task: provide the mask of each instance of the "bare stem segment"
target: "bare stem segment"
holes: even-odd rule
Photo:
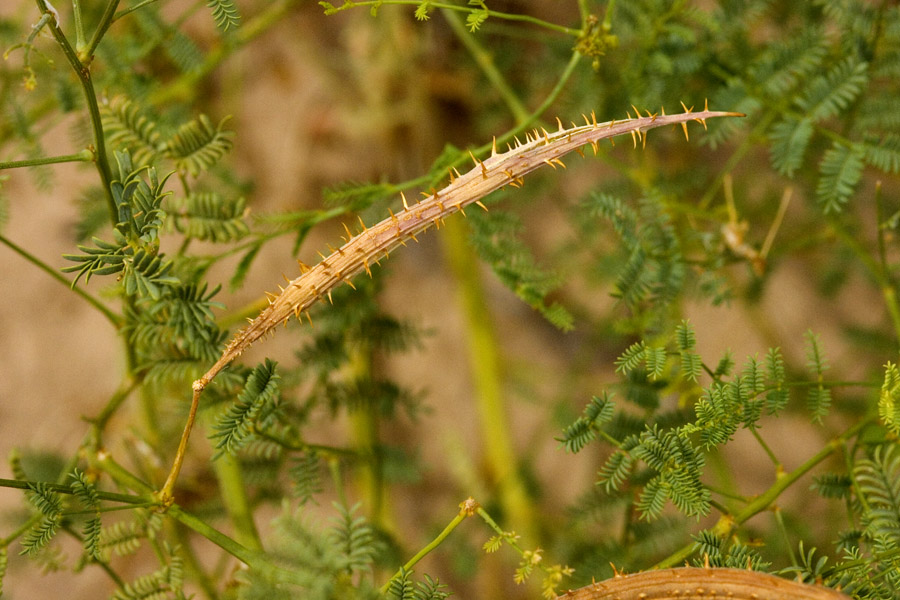
[[[440,224],[444,218],[472,204],[482,206],[480,199],[505,186],[521,187],[525,175],[545,165],[566,168],[561,158],[574,150],[583,155],[583,147],[590,147],[596,155],[600,140],[630,133],[635,147],[646,144],[646,130],[669,125],[680,125],[688,138],[687,122],[696,121],[704,125],[707,118],[745,115],[738,113],[705,110],[694,112],[683,105],[685,112],[677,115],[652,114],[642,117],[638,113],[623,120],[597,123],[595,116],[583,116],[586,125],[572,124],[568,129],[558,120],[559,129],[552,134],[542,129],[527,133],[525,143],[518,141],[505,152],[498,152],[495,143],[490,157],[482,161],[471,155],[475,167],[461,176],[455,169],[449,171],[450,183],[439,191],[432,189],[421,202],[410,205],[403,196],[403,210],[370,227],[361,222],[361,230],[354,235],[348,229],[344,244],[337,249],[329,248],[330,254],[312,268],[301,264],[302,274],[282,288],[279,295],[269,295],[270,304],[233,338],[219,359],[201,378],[194,382],[191,411],[169,476],[158,497],[165,504],[172,503],[172,490],[179,473],[202,391],[216,375],[254,342],[294,316],[298,318],[314,303],[331,297],[331,291],[344,281],[352,286],[351,278],[363,271],[371,275],[371,265],[388,256],[391,251],[429,228]]]

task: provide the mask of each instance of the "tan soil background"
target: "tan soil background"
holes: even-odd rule
[[[301,3],[286,20],[223,64],[211,79],[218,100],[203,108],[215,120],[232,113],[236,138],[232,161],[238,175],[254,180],[253,212],[320,207],[322,187],[348,180],[403,180],[423,173],[446,141],[462,146],[484,143],[472,129],[469,101],[486,87],[475,69],[454,69],[451,64],[430,69],[423,62],[438,48],[456,45],[439,15],[426,24],[415,23],[409,11],[384,10],[375,21],[364,8],[326,19],[315,3]],[[4,246],[0,251],[0,455],[20,447],[72,455],[88,428],[82,418],[96,414],[114,391],[122,369],[117,338],[110,325],[79,298]],[[389,260],[390,274],[382,299],[385,310],[432,330],[419,351],[393,358],[384,366],[391,375],[414,388],[427,390],[429,411],[414,428],[408,422],[386,429],[394,443],[416,445],[432,489],[397,486],[389,502],[409,551],[422,546],[435,525],[451,520],[458,503],[470,494],[479,497],[480,451],[455,286],[445,267],[438,233],[432,232]],[[552,374],[563,372],[577,351],[578,335],[556,332],[483,270],[496,331],[510,378],[507,401],[517,448],[532,460],[560,520],[575,494],[593,480],[601,455],[566,456],[553,437],[559,433],[544,407],[564,397],[576,410],[611,380],[612,355],[593,359],[568,390],[555,389]],[[37,190],[27,172],[17,170],[3,189],[10,202],[10,218],[2,232],[56,269],[67,265],[60,255],[73,251],[76,189],[94,179],[90,170],[53,166],[54,188]],[[838,331],[822,318],[835,305],[819,302],[800,265],[785,264],[775,276],[762,305],[770,326],[781,338],[799,340],[810,326],[818,330],[835,363],[842,360]],[[113,591],[109,580],[98,568],[40,576],[12,547],[3,598],[104,598]],[[739,364],[745,355],[765,351],[766,342],[753,335],[755,327],[741,306],[693,310],[701,355],[712,357],[731,347]],[[297,273],[288,242],[269,245],[240,293],[217,297],[233,309]],[[766,437],[790,470],[820,444],[817,431],[785,420],[767,423]],[[558,235],[568,235],[562,212],[542,205],[527,212],[526,237],[539,252]],[[729,452],[751,486],[761,489],[770,482],[771,468],[758,448],[741,437]],[[603,166],[587,166],[553,184],[557,196],[578,197],[604,172]],[[870,324],[881,318],[876,299],[856,292],[837,304],[847,317]],[[298,341],[285,332],[246,359],[247,365],[264,355],[289,362]],[[572,3],[532,3],[528,10],[554,22],[576,23]],[[3,0],[0,13],[36,20],[33,2]],[[315,251],[338,238],[336,230],[330,239],[321,231],[302,248],[301,259],[314,263]],[[70,148],[64,120],[47,133],[46,148]],[[0,513],[21,508],[21,492],[0,488]],[[473,519],[461,533],[477,548],[490,533]],[[131,564],[117,558],[123,577],[141,575],[147,567],[140,554]],[[460,599],[499,584],[453,582]],[[185,25],[202,39],[209,35],[206,11]],[[493,556],[485,562],[511,582],[513,565]],[[420,569],[452,580],[452,572],[437,558]],[[115,426],[128,429],[139,408],[126,408]],[[15,528],[15,518],[0,519],[0,538]],[[507,598],[537,596],[520,588],[506,590]],[[599,295],[595,310],[608,310],[612,299]],[[2,160],[22,158],[13,148],[3,147]],[[581,293],[575,284],[565,290],[574,297]],[[0,477],[12,476],[4,461]],[[101,287],[93,281],[87,288],[96,294]],[[198,434],[193,444],[207,444]],[[67,546],[72,560],[78,549]]]

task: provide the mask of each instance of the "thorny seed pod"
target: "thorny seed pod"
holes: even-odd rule
[[[652,114],[642,117],[638,113],[623,120],[598,123],[594,114],[583,116],[585,124],[565,128],[557,118],[558,130],[550,133],[543,129],[525,133],[526,143],[516,141],[506,152],[497,153],[495,139],[488,159],[480,160],[469,152],[475,166],[463,175],[451,168],[449,184],[441,190],[429,192],[421,202],[410,205],[402,194],[403,210],[368,228],[360,219],[361,230],[353,236],[347,229],[348,240],[313,267],[301,266],[302,274],[287,284],[277,296],[269,295],[269,305],[234,337],[216,363],[199,379],[193,383],[194,395],[190,414],[173,469],[160,495],[164,501],[169,501],[201,392],[219,372],[254,342],[294,316],[300,317],[317,300],[330,294],[331,290],[343,282],[353,285],[349,279],[363,271],[371,275],[371,265],[408,240],[417,241],[416,235],[433,226],[438,226],[444,218],[472,204],[484,207],[480,199],[505,186],[521,187],[525,175],[545,165],[565,167],[561,158],[574,150],[582,154],[585,145],[597,153],[599,140],[630,133],[636,148],[639,140],[644,146],[648,129],[669,125],[681,125],[687,139],[687,122],[696,121],[704,125],[707,118],[743,115],[739,113],[710,111],[706,105],[702,111],[694,112],[682,104],[686,112],[676,115]]]

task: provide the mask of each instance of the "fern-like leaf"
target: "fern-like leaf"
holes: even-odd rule
[[[157,159],[162,137],[157,129],[154,121],[148,117],[140,107],[123,96],[116,96],[111,100],[100,105],[100,113],[104,132],[110,145],[117,150],[127,150],[131,155],[138,166],[149,165]]]
[[[329,537],[331,541],[341,554],[343,566],[348,572],[366,571],[371,569],[372,563],[379,550],[374,530],[366,521],[364,517],[355,517],[355,513],[359,508],[358,504],[349,508],[337,503],[332,503],[339,513],[339,517],[331,517],[333,525],[329,532]]]
[[[857,461],[853,475],[865,500],[863,518],[863,523],[872,537],[887,536],[895,540],[900,539],[900,452],[895,444],[877,447],[872,457]]]
[[[209,437],[217,441],[215,459],[226,453],[233,455],[250,441],[255,424],[267,406],[275,403],[278,395],[280,378],[275,371],[276,363],[267,358],[264,363],[256,367],[248,377],[244,388],[233,405],[217,421],[213,427],[214,433]]]
[[[893,133],[885,135],[882,139],[872,139],[869,135],[862,145],[864,149],[866,163],[887,173],[895,174],[900,172],[900,135]]]
[[[207,0],[207,7],[211,9],[215,23],[223,32],[228,30],[231,27],[238,27],[240,20],[240,15],[238,10],[234,3],[234,0]]]
[[[817,199],[825,213],[840,212],[854,191],[862,176],[866,151],[864,146],[856,144],[849,145],[839,141],[835,141],[830,149],[825,152],[819,167],[820,178],[816,189]]]
[[[197,119],[184,124],[176,132],[165,144],[165,154],[176,162],[176,167],[180,170],[195,176],[215,165],[232,148],[234,133],[223,128],[227,118],[222,120],[218,126],[214,126],[207,116],[201,114]]]
[[[888,362],[885,366],[885,376],[878,404],[878,410],[879,416],[883,424],[895,435],[900,436],[900,371],[895,364]]]
[[[247,235],[249,229],[244,219],[247,214],[246,201],[242,196],[231,200],[223,199],[219,194],[209,192],[190,195],[173,204],[173,221],[176,229],[190,238],[221,243],[235,241]]]
[[[61,515],[53,516],[45,516],[34,526],[26,532],[21,541],[22,548],[21,555],[27,554],[31,556],[35,556],[51,542],[57,531],[61,521]]]
[[[308,451],[295,458],[294,462],[289,471],[290,478],[293,485],[293,495],[298,499],[301,506],[310,501],[314,496],[322,491],[322,486],[320,470],[319,457],[315,451]]]
[[[598,428],[612,419],[615,406],[605,393],[600,397],[595,396],[585,408],[582,415],[572,424],[565,428],[562,438],[557,440],[564,443],[567,452],[577,453],[596,438],[596,433]]]
[[[814,121],[819,121],[832,117],[844,109],[861,94],[868,80],[868,64],[852,56],[848,56],[829,71],[826,75],[816,78],[809,86],[806,93],[797,101],[797,105]]]
[[[781,174],[791,177],[802,164],[805,152],[813,133],[813,123],[809,118],[798,119],[790,117],[775,124],[770,132],[771,146],[771,159],[774,167]]]

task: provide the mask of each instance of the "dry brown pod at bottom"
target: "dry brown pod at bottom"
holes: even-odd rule
[[[847,600],[847,596],[836,590],[819,585],[813,585],[792,581],[769,574],[744,569],[683,567],[679,568],[652,570],[626,575],[617,575],[610,579],[559,594],[557,600],[708,600],[718,599],[739,600]]]

